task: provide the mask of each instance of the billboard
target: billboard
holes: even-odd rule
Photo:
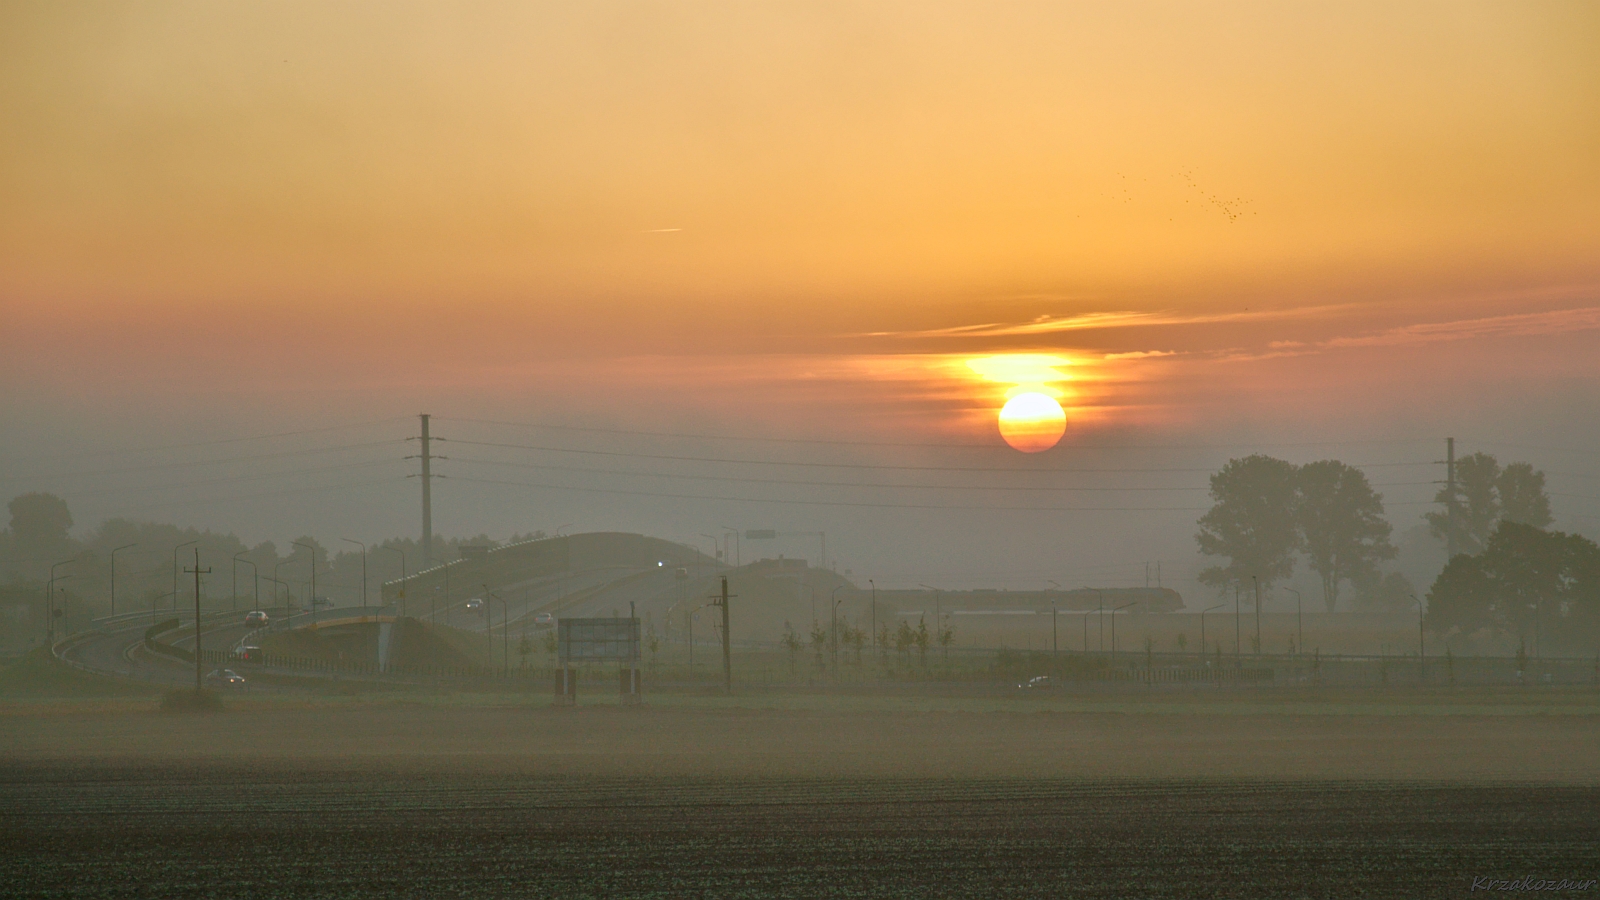
[[[605,661],[636,662],[640,659],[640,623],[638,618],[563,618],[558,620],[558,653],[562,664]]]

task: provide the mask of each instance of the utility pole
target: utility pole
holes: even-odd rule
[[[731,695],[731,645],[729,605],[730,598],[738,595],[729,595],[727,575],[721,576],[721,586],[720,595],[713,595],[713,605],[720,606],[722,621],[722,642],[724,669],[725,692]]]
[[[1447,442],[1447,477],[1446,481],[1447,513],[1447,561],[1457,555],[1458,513],[1455,473],[1454,437],[1448,437]]]
[[[432,567],[432,537],[433,533],[431,503],[431,465],[432,457],[430,445],[430,414],[420,414],[420,452],[418,456],[421,461],[422,533],[423,569]]]
[[[111,593],[110,602],[110,614],[115,617],[116,585],[116,553],[121,551],[127,549],[137,546],[137,542],[119,547],[112,550],[110,554],[110,589]]]
[[[202,668],[201,602],[200,576],[212,572],[210,566],[202,570],[199,566],[197,546],[194,550],[194,568],[184,568],[184,573],[190,573],[194,574],[195,618],[195,645],[194,649],[195,671],[195,689],[197,693],[203,689]]]

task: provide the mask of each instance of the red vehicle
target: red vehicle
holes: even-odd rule
[[[268,615],[263,611],[255,610],[247,613],[244,620],[246,626],[260,627],[268,625]]]

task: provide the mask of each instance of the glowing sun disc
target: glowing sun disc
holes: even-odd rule
[[[1009,445],[1022,452],[1033,453],[1044,451],[1056,445],[1064,434],[1066,421],[1064,411],[1055,399],[1043,393],[1027,392],[1016,395],[1008,401],[999,413],[999,431]]]

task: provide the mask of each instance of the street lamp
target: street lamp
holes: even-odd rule
[[[838,591],[842,590],[846,585],[842,584],[834,587],[830,593],[830,601],[835,612],[835,617],[838,605],[844,601],[836,599]],[[836,654],[835,649],[835,669],[837,669]]]
[[[260,579],[259,572],[257,565],[254,561],[244,558],[243,552],[233,556],[233,569],[236,583],[236,570],[238,562],[243,562],[252,566],[253,574],[254,589],[253,609],[260,609],[259,598],[259,583]],[[233,594],[235,598],[234,609],[236,613],[236,586]]]
[[[721,561],[726,554],[718,548],[718,537],[704,533],[698,533],[699,536],[705,537],[712,541],[713,547],[713,558]]]
[[[1205,624],[1205,615],[1209,612],[1224,607],[1226,603],[1221,603],[1201,611],[1201,656],[1203,657],[1206,651]]]
[[[1054,659],[1059,657],[1058,645],[1057,612],[1056,603],[1052,599],[1051,603],[1052,609],[1052,655]],[[1052,580],[1047,580],[1047,583],[1054,586],[1059,590],[1060,585]]]
[[[47,589],[47,646],[53,648],[55,629],[55,612],[53,602],[54,585],[59,580],[71,577],[70,575],[58,579],[56,572],[57,567],[73,563],[76,557],[52,563],[50,570],[50,576]]]
[[[187,541],[174,547],[173,554],[173,609],[176,610],[176,598],[178,595],[178,560],[177,558],[178,550],[186,546],[196,545],[198,540]]]
[[[400,604],[399,608],[400,618],[404,617],[405,602],[407,581],[407,570],[406,555],[404,551],[395,547],[385,546],[381,546],[376,549],[397,553],[400,555],[402,566],[402,585],[399,594]]]
[[[1426,685],[1426,667],[1424,633],[1424,606],[1422,602],[1413,592],[1411,597],[1417,606],[1419,618],[1419,652],[1420,674],[1422,683]]]
[[[1284,587],[1285,591],[1292,593],[1296,596],[1297,604],[1297,654],[1303,655],[1303,616],[1301,598],[1300,592],[1292,588]]]
[[[361,596],[363,609],[367,606],[367,546],[363,542],[351,539],[341,538],[342,541],[356,544],[361,547],[363,569],[362,567],[362,592]]]
[[[137,543],[130,544],[121,546],[114,549],[110,552],[110,586],[111,590],[110,611],[111,616],[115,616],[116,586],[116,553],[122,550],[128,549],[137,546]]]
[[[1103,594],[1100,589],[1093,589],[1097,596],[1097,621],[1099,633],[1097,639],[1099,652],[1104,652],[1104,605]]]
[[[838,606],[844,601],[830,597],[831,603],[831,641],[832,645],[831,652],[833,669],[835,678],[837,678],[837,645],[838,641],[837,616],[837,612]]]
[[[492,668],[492,608],[489,604],[488,600],[498,600],[502,603],[503,617],[503,626],[502,630],[503,642],[502,654],[506,677],[509,677],[509,609],[508,602],[489,591],[487,583],[483,584],[486,601],[485,610],[490,651],[490,662]]]
[[[876,592],[875,581],[869,577],[869,584],[871,587],[871,601],[870,605],[872,634],[871,639],[873,646],[877,647],[878,639],[878,632],[876,624]]]
[[[317,597],[315,589],[316,548],[312,545],[295,541],[291,544],[307,549],[310,555],[310,581],[309,592],[311,612],[311,621],[314,626],[316,622],[316,615]]]
[[[1260,624],[1261,606],[1261,601],[1259,580],[1257,576],[1252,575],[1252,580],[1254,585],[1255,601],[1255,622],[1256,626],[1255,645],[1255,654],[1259,656],[1262,648]]]

